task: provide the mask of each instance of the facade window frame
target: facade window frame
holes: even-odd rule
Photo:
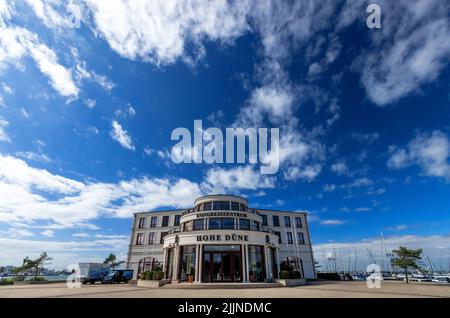
[[[287,230],[286,235],[287,244],[293,244],[293,239],[292,232],[288,231]]]
[[[137,233],[136,238],[135,246],[136,245],[143,245],[144,243],[145,237],[145,233]]]
[[[295,220],[296,228],[303,228],[302,218],[300,217],[295,217]]]
[[[262,226],[268,226],[268,219],[266,214],[261,214],[263,222],[262,221]]]
[[[151,218],[150,227],[153,228],[157,227],[158,216],[152,216]]]
[[[146,217],[140,217],[138,223],[138,228],[145,228],[146,222]]]
[[[279,216],[277,215],[273,215],[272,218],[273,226],[278,227],[280,226],[279,220]]]
[[[284,216],[284,219],[285,227],[291,227],[291,223],[290,216]]]
[[[164,215],[162,220],[162,224],[161,227],[168,227],[169,225],[170,216],[168,215]]]
[[[302,232],[297,232],[297,238],[298,244],[305,244],[305,240],[304,235]]]

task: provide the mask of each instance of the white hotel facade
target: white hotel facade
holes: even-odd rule
[[[232,195],[209,195],[196,199],[193,208],[181,210],[155,211],[135,213],[127,260],[127,269],[133,269],[135,279],[143,272],[161,266],[166,279],[174,283],[185,282],[200,283],[223,282],[269,282],[278,277],[280,270],[299,271],[302,277],[315,280],[316,275],[306,213],[302,212],[281,211],[249,208],[246,198]]]

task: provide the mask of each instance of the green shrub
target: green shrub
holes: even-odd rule
[[[15,281],[13,278],[4,278],[0,280],[0,285],[13,285]]]
[[[280,279],[288,279],[289,277],[289,272],[287,271],[281,271],[279,277],[280,275]]]
[[[164,275],[165,274],[161,271],[155,271],[153,274],[153,280],[159,280],[163,279]]]
[[[301,278],[301,273],[298,271],[290,271],[289,274],[289,278],[292,279],[297,279]]]
[[[48,280],[44,277],[34,277],[29,280],[30,285],[31,284],[41,284],[48,283]]]
[[[162,266],[154,266],[153,269],[153,271],[157,272],[162,271]]]
[[[12,279],[14,279],[14,281],[20,282],[24,281],[26,277],[23,275],[19,275],[21,276],[16,276]]]

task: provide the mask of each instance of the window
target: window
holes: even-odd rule
[[[204,203],[204,211],[210,211],[212,208],[212,202],[208,202]]]
[[[289,244],[293,244],[293,241],[292,232],[286,232],[287,243]]]
[[[213,210],[221,210],[221,202],[219,201],[214,201],[212,205],[213,205]]]
[[[234,219],[232,218],[223,218],[222,221],[222,229],[234,229]]]
[[[233,229],[235,228],[234,223],[234,219],[232,218],[211,218],[207,221],[209,221],[208,225],[208,229]]]
[[[238,211],[239,211],[239,203],[235,202],[231,202],[231,210]]]
[[[245,205],[241,204],[239,204],[239,210],[241,211],[245,211]]]
[[[281,233],[278,231],[274,231],[274,234],[278,236],[278,243],[281,244],[282,244]]]
[[[181,260],[179,277],[180,281],[184,282],[189,280],[188,276],[192,275],[192,277],[195,277],[196,257],[196,247],[194,246],[182,246],[181,249],[181,253],[180,260]]]
[[[279,217],[277,215],[273,215],[273,226],[277,226],[277,227],[281,226],[279,224]]]
[[[157,226],[157,221],[158,217],[157,216],[153,216],[152,218],[151,216],[151,222],[150,227],[153,228]]]
[[[156,233],[154,232],[150,232],[149,235],[148,244],[155,244]]]
[[[145,217],[140,217],[142,218],[139,218],[138,228],[143,228],[145,227],[145,223],[146,219]]]
[[[221,219],[219,218],[210,218],[209,220],[208,229],[220,229],[221,225]]]
[[[196,207],[198,207],[197,211],[203,211],[203,204],[201,204]]]
[[[284,216],[285,226],[286,227],[291,227],[290,217],[288,216]]]
[[[160,243],[160,244],[164,244],[164,237],[170,232],[161,232]]]
[[[136,239],[136,245],[143,245],[144,243],[144,233],[138,233]]]
[[[304,227],[302,225],[302,221],[301,217],[295,217],[295,220],[296,228],[300,228]]]
[[[195,231],[200,230],[204,230],[204,219],[197,219],[193,221],[193,230]]]
[[[260,223],[256,221],[251,221],[251,225],[250,230],[255,231],[259,231],[260,229]]]
[[[249,274],[249,280],[252,282],[263,282],[265,278],[264,257],[263,246],[255,245],[248,245],[248,252]]]
[[[180,224],[180,219],[181,215],[175,215],[174,220],[174,226],[179,226]]]
[[[246,219],[244,219],[240,218],[239,221],[239,229],[244,230],[250,230],[250,220]]]
[[[162,225],[162,227],[167,227],[169,223],[169,216],[163,216]]]
[[[263,220],[262,225],[263,226],[268,226],[268,224],[267,215],[261,215]]]
[[[230,210],[230,202],[228,201],[222,201],[221,204],[221,209],[224,210]]]
[[[301,232],[297,232],[297,238],[298,244],[305,244],[304,234]]]

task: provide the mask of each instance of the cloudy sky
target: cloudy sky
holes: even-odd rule
[[[367,246],[379,255],[380,231],[384,234],[388,248],[404,245],[424,248],[437,264],[444,265],[450,262],[450,81],[449,2],[439,0],[377,1],[382,10],[382,29],[369,29],[366,25],[366,1],[204,1],[0,0],[0,265],[19,264],[24,256],[34,256],[45,250],[54,257],[53,265],[59,268],[83,260],[100,261],[111,251],[125,258],[133,211],[189,207],[195,198],[203,194],[228,193],[245,195],[254,207],[309,211],[309,221],[317,258],[334,247],[344,258],[357,254],[367,258]],[[172,130],[180,126],[193,130],[194,119],[202,119],[204,127],[280,127],[280,169],[276,175],[261,175],[257,164],[174,164],[170,158]]]

